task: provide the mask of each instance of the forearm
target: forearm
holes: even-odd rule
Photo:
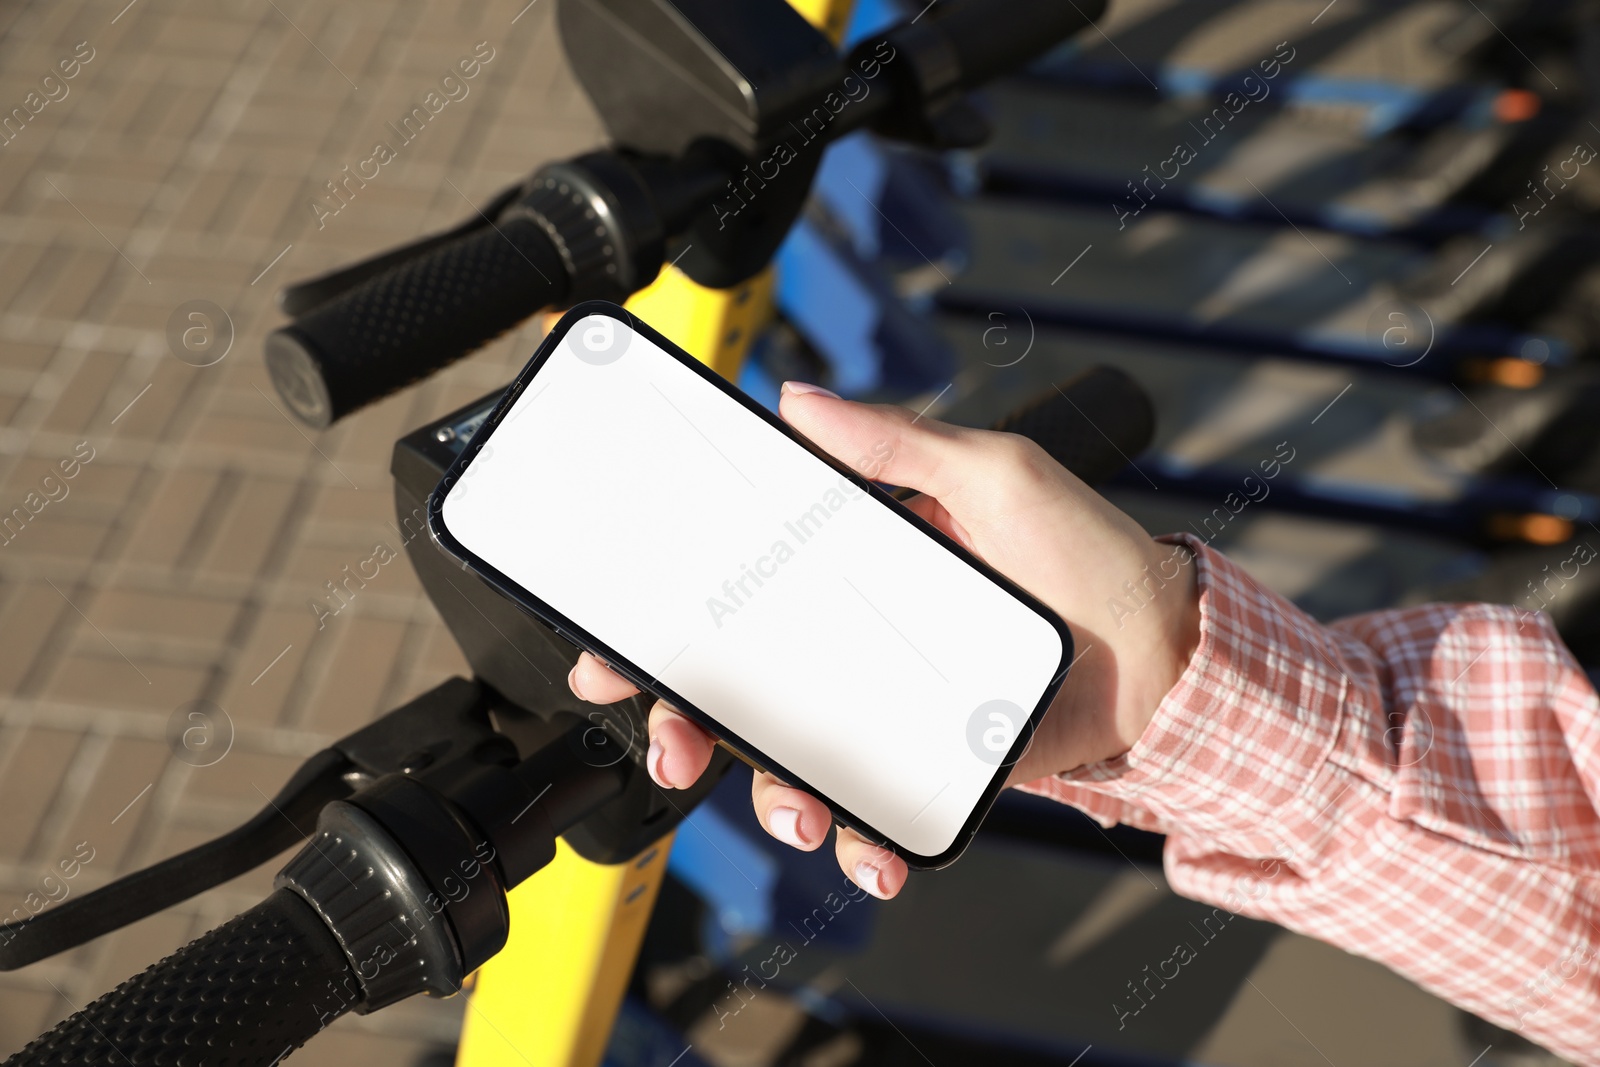
[[[1200,646],[1138,743],[1124,756],[1029,784],[1030,789],[1082,807],[1104,821],[1124,821],[1169,833],[1166,863],[1171,884],[1184,894],[1301,931],[1381,961],[1463,1006],[1581,1060],[1600,1047],[1600,915],[1600,823],[1593,800],[1600,763],[1600,710],[1593,692],[1543,618],[1485,606],[1444,606],[1369,615],[1326,628],[1258,586],[1238,567],[1196,543],[1201,599]]]

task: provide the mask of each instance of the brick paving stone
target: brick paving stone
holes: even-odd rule
[[[104,442],[98,447],[85,437],[72,448],[57,455],[28,457],[13,468],[13,479],[21,474],[22,485],[30,487],[41,486],[47,491],[64,496],[50,506],[60,505],[57,513],[74,517],[110,519],[137,502],[130,497],[145,472],[142,465],[120,462],[103,452]],[[86,463],[81,458],[91,454],[88,449],[93,449],[93,458]],[[53,479],[53,484],[43,481],[47,475]],[[88,446],[80,450],[79,443]]]
[[[129,845],[134,841],[151,810],[156,786],[172,755],[165,742],[116,737],[111,741],[71,820],[51,841],[40,842],[41,855],[52,862],[72,855],[82,842],[94,850],[95,873],[131,869],[125,862]]]
[[[34,664],[58,619],[71,610],[58,593],[43,582],[27,582],[0,589],[5,598],[0,603],[0,631],[6,635],[6,640],[0,642],[0,693],[14,693]],[[0,546],[0,563],[4,558],[5,546]]]
[[[110,248],[77,248],[62,270],[71,283],[58,285],[38,304],[38,312],[43,316],[57,318],[76,318],[85,313],[99,283],[111,272],[126,266]],[[104,225],[121,227],[117,218],[111,216]],[[113,215],[111,211],[103,211],[96,214]]]
[[[34,272],[51,251],[47,242],[28,242],[13,244],[0,261],[0,308],[32,308],[32,304],[27,298]]]
[[[0,586],[0,693],[15,693],[34,666],[59,619],[71,609],[59,593],[44,582],[12,582]]]
[[[309,651],[318,633],[316,615],[303,605],[290,605],[264,611],[236,660],[240,668],[231,673],[217,699],[238,726],[266,727],[281,723],[285,712],[285,702],[295,690]]]
[[[0,485],[0,499],[20,501],[28,492],[38,492],[43,498],[48,492],[50,505],[63,504],[75,488],[80,488],[76,479],[63,485],[61,475],[69,468],[57,469],[56,460],[37,455],[19,457],[15,462]],[[51,482],[41,486],[41,479],[46,475],[51,476]]]
[[[259,410],[249,413],[212,409],[200,418],[189,439],[199,445],[213,447],[226,454],[243,457],[255,452],[275,452],[295,454],[310,450],[289,424],[263,400],[258,400]]]
[[[355,489],[341,482],[318,486],[312,509],[318,526],[333,525],[346,523],[358,525],[363,530],[394,521],[395,513],[392,488],[389,484],[373,485],[363,489]]]
[[[30,168],[24,160],[30,155],[25,147],[21,148],[14,142],[0,147],[0,153],[6,157],[9,166],[0,169],[0,211],[8,211],[13,207],[12,200],[18,197],[31,178]]]
[[[0,425],[11,425],[15,424],[19,412],[27,400],[26,394],[10,393],[0,390]]]
[[[302,202],[296,187],[287,182],[261,182],[254,190],[248,202],[236,216],[235,232],[239,237],[263,239],[279,237],[285,230],[285,221]]]
[[[114,97],[110,106],[102,115],[103,127],[115,130],[118,137],[126,138],[130,131],[137,131],[140,115],[147,107],[156,88],[155,84],[128,79],[124,84],[124,90]]]
[[[338,609],[339,598],[353,603],[369,591],[378,593],[400,581],[400,577],[392,572],[410,566],[397,560],[380,568],[378,577],[362,584],[358,571],[361,564],[372,556],[376,542],[393,538],[392,528],[376,523],[366,527],[340,526],[338,536],[324,542],[313,543],[308,540],[296,545],[284,567],[279,587],[290,602],[302,605],[313,599],[325,602],[330,609]],[[331,581],[335,588],[330,592],[328,585]]]
[[[238,604],[229,600],[195,595],[116,588],[102,593],[95,601],[91,618],[97,627],[121,647],[125,637],[132,643],[148,642],[153,639],[173,639],[195,646],[219,648],[240,609]]]
[[[87,353],[60,393],[56,402],[42,425],[43,429],[81,435],[102,406],[110,386],[122,369],[123,361],[119,357],[104,353]]]
[[[142,383],[137,380],[145,375],[130,375],[122,392],[129,394],[124,402],[120,393],[113,397],[110,406],[117,409],[114,433],[118,440],[158,441],[180,408],[192,398],[191,388],[196,371],[172,358],[164,358],[150,366],[147,380]]]
[[[251,180],[250,172],[228,168],[205,173],[197,181],[171,223],[173,229],[181,231],[187,230],[203,233],[209,231],[217,220],[216,216],[239,182]]]
[[[68,767],[80,747],[81,737],[74,733],[34,725],[27,728],[9,744],[9,752],[0,764],[0,833],[0,859],[14,862],[31,857],[29,847],[35,839],[39,825],[55,800]]]
[[[335,653],[326,665],[322,681],[310,706],[290,710],[301,717],[296,724],[337,738],[369,722],[380,712],[388,709],[379,703],[386,691],[408,624],[382,619],[367,618],[352,613],[342,615],[329,623],[326,642],[336,643]]]
[[[210,672],[200,668],[156,662],[148,657],[135,658],[131,664],[106,645],[104,640],[89,630],[87,638],[82,639],[85,651],[74,651],[61,657],[42,693],[43,699],[112,709],[169,713],[180,705],[200,697],[206,686]]]
[[[0,551],[16,549],[18,555],[25,551],[39,561],[50,560],[66,565],[81,565],[83,561],[95,558],[107,536],[109,528],[103,520],[86,521],[46,512],[28,525],[24,534],[5,546]],[[21,501],[14,501],[6,505],[8,509],[17,505]]]
[[[214,531],[209,547],[197,562],[201,575],[218,574],[248,576],[259,572],[279,544],[287,525],[303,521],[304,500],[312,495],[309,491],[302,493],[297,484],[279,479],[238,477],[225,514],[213,517]]]
[[[157,44],[164,49],[170,49],[172,54],[184,56],[194,60],[203,60],[236,56],[247,47],[255,22],[226,17],[205,17],[195,12],[187,12],[182,23],[175,22],[164,27]]]
[[[54,1021],[53,1011],[57,997],[53,991],[25,986],[16,977],[0,976],[0,1017],[0,1055],[8,1056],[22,1048]]]
[[[36,373],[44,368],[55,354],[55,346],[35,343],[9,342],[6,346],[4,362],[4,369],[9,372]]]
[[[209,235],[195,244],[180,251],[175,248],[163,257],[163,272],[167,278],[192,282],[203,288],[219,279],[236,275],[248,266],[241,256],[246,246],[230,242],[226,244]],[[254,274],[245,274],[239,284],[247,283]]]
[[[205,507],[222,476],[220,472],[178,469],[167,473],[143,510],[139,523],[125,551],[125,558],[136,562],[172,566],[183,560],[185,551],[205,513]]]

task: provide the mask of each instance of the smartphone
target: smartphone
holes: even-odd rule
[[[885,440],[849,466],[828,456],[730,384],[618,305],[596,301],[575,306],[555,325],[429,498],[430,531],[444,551],[557,633],[706,728],[739,757],[820,798],[840,821],[919,868],[942,867],[966,847],[1066,675],[1074,649],[1069,629],[1048,608],[903,506],[871,479],[891,453]]]

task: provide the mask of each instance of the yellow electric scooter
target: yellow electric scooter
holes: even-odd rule
[[[393,458],[399,530],[423,585],[467,655],[476,677],[450,680],[312,757],[258,816],[229,834],[0,931],[0,968],[15,968],[80,944],[237,876],[309,836],[266,900],[107,994],[10,1059],[7,1064],[276,1063],[346,1011],[370,1012],[420,992],[444,997],[471,986],[458,1066],[592,1067],[600,1063],[664,873],[675,827],[730,765],[723,753],[695,788],[665,796],[644,773],[646,700],[585,708],[564,687],[577,650],[446,560],[425,534],[426,495],[495,403],[493,394],[399,441]],[[1104,4],[1050,0],[963,0],[938,4],[839,53],[848,0],[561,0],[557,19],[570,61],[608,127],[613,146],[541,168],[458,228],[286,290],[281,303],[294,321],[270,335],[265,352],[275,386],[294,415],[319,428],[460,358],[539,311],[597,297],[620,301],[720,373],[733,378],[751,341],[772,317],[771,256],[800,212],[825,146],[857,129],[936,148],[971,146],[985,131],[964,93],[1024,64],[1085,26]],[[1149,401],[1121,374],[1102,368],[1010,417],[1002,427],[1033,437],[1087,481],[1109,476],[1150,438]]]

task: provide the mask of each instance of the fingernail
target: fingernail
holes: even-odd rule
[[[768,817],[768,827],[773,836],[785,843],[798,848],[806,848],[810,845],[803,837],[800,831],[800,812],[796,809],[788,807],[777,807],[770,811]]]
[[[888,899],[887,893],[884,887],[881,869],[867,862],[861,862],[855,868],[854,879],[859,886],[879,899]]]
[[[795,395],[816,394],[837,399],[841,399],[838,394],[820,386],[810,383],[798,381],[785,381],[781,387],[781,391]]]
[[[575,663],[568,675],[568,679],[569,687],[579,699],[586,699],[583,694],[577,682],[577,666]]]
[[[664,748],[658,740],[652,739],[648,750],[646,764],[648,772],[655,783],[662,788],[673,788],[665,779],[663,770]]]

